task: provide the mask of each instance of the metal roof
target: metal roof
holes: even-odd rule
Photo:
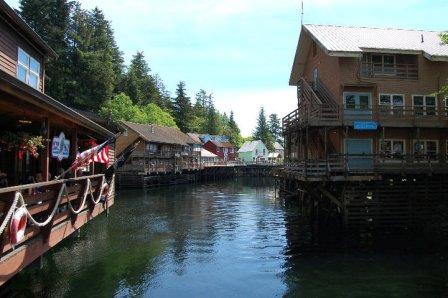
[[[275,142],[274,145],[274,149],[277,150],[284,150],[283,146],[278,142]]]
[[[260,140],[256,140],[252,141],[246,141],[238,151],[240,153],[247,152],[251,152],[255,150],[260,143],[264,146],[265,146],[263,142]]]
[[[405,53],[422,53],[427,58],[433,61],[448,61],[448,45],[442,43],[440,36],[440,32],[432,31],[412,30],[387,28],[349,27],[330,25],[316,25],[308,24],[303,26],[304,30],[310,33],[313,38],[332,56],[359,56],[360,53],[374,51]]]
[[[363,52],[374,52],[404,54],[421,54],[428,59],[432,61],[444,61],[448,62],[448,45],[443,44],[440,36],[440,32],[430,31],[383,28],[353,27],[347,27],[331,25],[317,25],[307,24],[302,26],[289,82],[291,86],[297,85],[298,80],[303,73],[313,41],[329,56],[342,57],[360,57]]]

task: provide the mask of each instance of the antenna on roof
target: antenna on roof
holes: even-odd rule
[[[301,26],[303,25],[304,13],[304,4],[303,0],[301,2]]]

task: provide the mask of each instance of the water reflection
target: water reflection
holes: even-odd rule
[[[8,285],[11,296],[91,297],[134,296],[169,297],[270,297],[274,296],[333,297],[385,296],[406,297],[419,296],[430,297],[448,293],[448,264],[441,253],[416,254],[408,250],[387,252],[346,250],[338,243],[327,243],[316,238],[299,214],[298,207],[275,199],[273,183],[270,179],[242,179],[195,186],[182,186],[146,191],[127,191],[120,194],[109,218],[102,216],[82,230],[81,237],[71,239],[45,256],[43,270],[29,269],[22,272]]]

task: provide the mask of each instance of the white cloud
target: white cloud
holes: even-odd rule
[[[280,118],[282,118],[297,108],[296,91],[295,87],[286,87],[281,89],[275,89],[267,90],[259,89],[251,90],[229,91],[224,90],[215,92],[216,105],[219,110],[228,114],[233,110],[235,115],[235,118],[241,130],[243,136],[247,136],[251,135],[255,127],[260,107],[263,106],[267,115],[274,113],[277,113]]]

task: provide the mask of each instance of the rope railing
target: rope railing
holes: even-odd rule
[[[104,191],[107,186],[105,176],[101,175],[101,180],[97,197],[95,198],[95,192],[92,187],[92,179],[96,179],[99,175],[82,179],[86,181],[86,183],[80,204],[77,210],[74,208],[71,202],[68,190],[67,183],[71,181],[70,179],[62,180],[61,189],[60,187],[56,201],[50,214],[45,221],[41,222],[34,218],[32,214],[27,208],[27,204],[21,190],[35,186],[32,184],[22,188],[22,189],[15,189],[14,199],[0,226],[0,235],[3,233],[16,209],[21,207],[25,207],[27,217],[33,225],[40,227],[44,227],[51,223],[57,212],[58,208],[63,200],[63,198],[67,198],[67,202],[70,212],[76,215],[80,214],[85,208],[85,204],[89,196],[95,207],[102,200]],[[111,194],[114,190],[115,185],[114,176],[109,184],[109,191],[105,199],[106,207],[108,208],[107,202]]]

